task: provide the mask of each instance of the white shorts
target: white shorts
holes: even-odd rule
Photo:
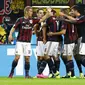
[[[79,54],[81,55],[85,55],[85,43],[80,43],[79,50]]]
[[[32,55],[31,44],[32,43],[24,42],[17,42],[16,44],[15,51],[15,55],[22,55],[23,53],[23,56],[31,56]]]
[[[38,41],[38,45],[36,47],[36,52],[37,56],[44,56],[44,43],[42,41]]]
[[[82,37],[81,37],[77,40],[77,44],[75,44],[74,52],[75,56],[76,54],[85,55],[85,43],[82,43]]]
[[[64,44],[63,55],[66,56],[72,56],[73,54],[74,45],[76,44],[72,43],[70,44]]]
[[[48,41],[45,45],[45,49],[44,54],[46,54],[50,56],[55,56],[55,58],[58,54],[58,50],[59,42],[54,42]]]

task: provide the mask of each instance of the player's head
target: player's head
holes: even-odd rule
[[[44,16],[44,12],[42,8],[38,8],[40,9],[37,9],[37,16],[38,18],[42,18]]]
[[[73,12],[69,12],[69,15],[73,17],[76,17]]]
[[[77,5],[75,5],[71,7],[71,13],[75,15],[76,16],[80,15],[82,13],[81,8]]]
[[[53,16],[56,16],[56,12],[53,8],[51,11]]]
[[[47,7],[46,10],[46,12],[51,12],[52,8],[51,7]]]
[[[33,11],[32,7],[28,6],[27,5],[24,9],[24,16],[28,17],[32,17],[33,13]]]

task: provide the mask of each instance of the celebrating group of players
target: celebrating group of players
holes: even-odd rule
[[[29,74],[30,64],[29,58],[30,58],[32,52],[31,51],[31,39],[32,33],[35,33],[37,38],[36,55],[37,53],[37,67],[38,71],[37,78],[48,78],[46,77],[53,78],[60,78],[60,74],[59,70],[60,66],[60,57],[61,57],[65,65],[66,69],[66,75],[63,77],[68,78],[75,78],[74,67],[73,56],[74,56],[76,63],[79,69],[80,75],[80,77],[84,78],[84,74],[83,74],[81,65],[85,66],[85,48],[84,50],[85,42],[85,19],[84,6],[82,5],[75,5],[71,8],[71,12],[67,9],[61,9],[58,17],[56,11],[50,7],[48,8],[47,9],[46,14],[44,14],[44,10],[40,8],[39,9],[38,8],[36,13],[37,17],[35,18],[32,17],[33,13],[33,11],[32,7],[25,7],[24,12],[24,17],[22,17],[18,18],[16,22],[12,28],[9,35],[9,41],[13,40],[12,35],[13,31],[14,32],[17,28],[19,32],[17,39],[16,47],[15,52],[15,56],[16,56],[12,63],[12,66],[11,71],[9,75],[9,78],[12,78],[14,73],[14,70],[17,65],[21,54],[23,53],[24,59],[25,57],[25,62],[24,66],[25,70],[25,78],[30,78]],[[49,75],[47,76],[43,75],[43,72],[47,64],[48,64],[49,70]],[[64,35],[64,38],[61,36]]]

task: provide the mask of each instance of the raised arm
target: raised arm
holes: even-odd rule
[[[73,17],[66,14],[62,12],[59,12],[60,15],[65,17],[69,19],[70,22],[78,22],[75,20],[77,19]]]
[[[39,22],[43,22],[44,21],[51,16],[52,16],[52,12],[51,11],[52,9],[51,8],[47,8],[47,11],[45,15],[41,18]]]

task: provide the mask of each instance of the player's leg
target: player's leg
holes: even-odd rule
[[[39,71],[39,74],[42,74],[43,71],[46,66],[47,63],[48,65],[50,70],[51,68],[52,70],[52,65],[51,60],[48,54],[50,49],[51,43],[49,42],[47,42],[45,48],[45,49],[44,61],[42,61]],[[44,78],[44,77],[43,76],[43,78]]]
[[[44,45],[42,41],[38,41],[38,44],[36,48],[37,61],[37,66],[38,72],[39,74],[39,69],[41,65],[42,61],[44,61]]]
[[[63,49],[62,45],[63,47],[63,43],[61,42],[57,42],[59,43],[55,46],[56,48],[55,47],[56,52],[55,50],[55,55],[53,59],[54,59],[55,72],[57,72],[55,74],[56,78],[60,78],[59,67],[60,69],[60,57],[62,53]]]
[[[43,75],[43,72],[45,68],[47,63],[44,57],[43,59],[40,63],[40,65],[38,71],[37,78],[47,78],[47,76]]]
[[[24,66],[25,70],[25,78],[29,78],[30,76],[29,75],[30,63],[30,57],[29,56],[25,56],[25,62]]]
[[[79,75],[81,79],[82,77],[83,79],[84,75],[82,71],[81,63],[82,63],[80,58],[82,57],[78,54],[74,55],[74,57],[78,68],[79,70],[80,75]]]
[[[11,71],[9,75],[9,78],[12,78],[14,73],[14,70],[18,63],[18,61],[20,57],[20,56],[17,55],[13,61],[12,64]]]
[[[69,66],[69,70],[71,73],[71,77],[75,77],[74,70],[74,64],[72,56],[73,58],[73,53],[74,45],[76,44],[72,43],[70,44],[68,44],[68,56],[67,57],[69,65],[67,66]],[[69,51],[69,49],[70,49],[70,50]]]
[[[69,71],[70,73],[71,71],[71,75],[69,76],[73,77],[75,76],[74,71],[74,63],[72,57],[73,56],[67,56],[67,60],[68,58],[66,65],[66,66]],[[67,74],[69,75],[69,73]]]
[[[39,56],[37,56],[37,69],[39,74],[39,69],[43,60],[44,60],[43,57]]]
[[[15,58],[12,63],[11,71],[9,75],[10,78],[12,78],[14,73],[14,70],[18,63],[18,61],[22,52],[22,46],[20,42],[18,42],[16,43],[15,54]]]
[[[83,65],[85,68],[85,43],[82,43],[81,41],[79,48],[79,54],[81,65]],[[84,75],[82,71],[80,74],[80,78],[84,78]],[[81,67],[81,69],[82,69],[82,68]]]
[[[48,59],[49,57],[45,55],[46,56],[44,56],[39,68],[37,76],[39,78],[47,78],[48,76],[43,75],[43,72],[45,68],[47,63],[49,62]]]
[[[55,69],[54,74],[56,78],[60,78],[60,74],[59,70],[60,68],[60,60],[59,56],[60,58],[59,54],[58,56],[53,58],[54,62]]]
[[[74,65],[72,57],[73,56],[73,52],[74,44],[64,44],[64,49],[63,58],[62,58],[66,67],[66,72],[67,72],[66,76],[70,77],[71,75],[72,78],[74,75]],[[70,76],[69,75],[69,72],[71,72]]]
[[[81,57],[81,63],[85,68],[85,55],[80,55]]]
[[[25,60],[24,68],[25,70],[25,78],[29,78],[30,76],[29,75],[30,63],[30,57],[32,54],[31,47],[31,43],[25,43],[24,41],[23,46],[23,53]]]
[[[58,42],[52,42],[48,55],[50,55],[53,58],[50,60],[49,64],[48,64],[52,74],[54,74],[52,76],[55,77],[55,73],[57,77],[57,72],[59,76],[59,67],[60,67],[60,60],[59,57],[56,56],[58,55],[58,45],[60,44]],[[53,59],[53,61],[52,60]],[[50,75],[49,75],[50,76]],[[53,76],[54,75],[54,76]]]
[[[82,63],[85,67],[85,43],[80,43],[79,53],[81,60]]]
[[[79,54],[81,63],[85,68],[85,43],[80,43]],[[80,73],[80,78],[84,78],[84,73],[82,73],[84,72]]]
[[[46,61],[48,65],[49,69],[49,78],[53,78],[54,76],[53,77],[55,69],[55,68],[52,58],[52,56],[46,56]]]

